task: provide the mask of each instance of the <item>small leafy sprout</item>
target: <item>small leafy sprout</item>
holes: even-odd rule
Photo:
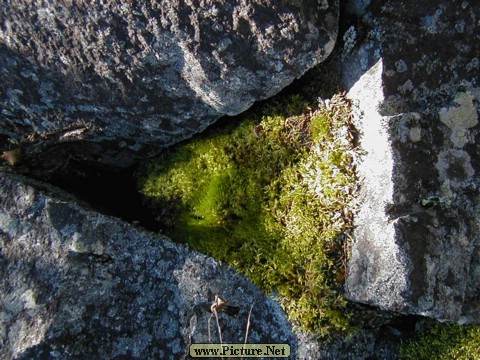
[[[420,203],[421,203],[422,206],[427,208],[439,206],[445,208],[450,206],[452,202],[452,200],[448,198],[444,197],[433,196],[429,196],[429,197],[422,199]]]

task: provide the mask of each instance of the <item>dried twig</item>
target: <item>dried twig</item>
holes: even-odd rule
[[[216,319],[217,327],[219,336],[220,344],[223,345],[221,329],[219,322],[218,315],[218,311],[222,311],[225,307],[226,306],[226,302],[221,299],[218,295],[215,295],[215,297],[214,301],[211,306],[211,310]],[[210,321],[211,317],[210,316],[208,325],[209,337],[209,341],[211,340],[210,337]]]
[[[223,345],[222,336],[221,328],[219,323],[218,314],[216,310],[215,308],[214,313],[216,320],[219,337],[221,347]]]
[[[218,316],[218,312],[225,310],[227,307],[227,302],[222,300],[218,295],[215,295],[215,299],[210,308],[212,313],[208,320],[208,340],[211,344],[211,339],[210,324],[212,317],[215,316],[217,327],[219,338],[220,345],[223,346],[222,332],[221,329]],[[250,307],[248,315],[245,334],[244,343],[244,350],[247,344],[249,332],[251,325],[251,318],[253,309],[255,305],[255,301],[254,300]]]
[[[245,334],[244,345],[244,349],[247,343],[249,330],[251,325],[251,322],[250,322],[252,311],[254,307],[255,303],[255,301],[254,301],[251,306],[249,312],[247,320],[246,330]]]
[[[250,321],[253,308],[255,304],[255,301],[254,301],[251,306],[249,312],[247,320],[247,323],[245,335],[244,345],[246,345],[248,337],[249,330],[251,325],[251,323]]]
[[[211,339],[210,324],[211,318],[213,317],[213,313],[212,313],[209,318],[208,321],[208,341],[210,345],[211,343]]]

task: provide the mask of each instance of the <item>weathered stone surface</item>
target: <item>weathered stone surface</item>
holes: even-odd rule
[[[208,342],[208,323],[211,315],[210,306],[216,293],[240,309],[237,315],[219,314],[224,342],[243,343],[250,306],[254,303],[248,340],[257,343],[289,343],[295,353],[297,341],[278,303],[266,297],[248,281],[209,258],[169,242],[165,238],[141,231],[118,220],[84,210],[67,199],[62,200],[51,197],[23,183],[24,179],[1,173],[0,184],[3,193],[0,203],[0,291],[2,298],[0,317],[0,355],[1,359],[20,358],[100,358],[177,359],[185,357],[190,343]],[[217,326],[214,317],[210,325],[212,342],[218,342]]]
[[[385,340],[388,328],[365,330],[348,339],[338,338],[327,343],[293,330],[278,302],[264,294],[244,278],[210,258],[190,250],[184,246],[171,243],[164,237],[135,228],[117,219],[98,214],[78,205],[75,200],[54,188],[16,175],[0,172],[0,277],[0,359],[186,359],[190,343],[209,343],[209,329],[212,342],[218,342],[216,319],[211,317],[210,306],[217,294],[238,308],[238,314],[218,313],[224,343],[243,343],[249,311],[253,303],[248,343],[288,343],[291,347],[292,359],[364,359],[375,354],[380,359],[397,359],[395,344]]]
[[[59,153],[57,149],[43,159],[48,159],[57,154],[64,156],[66,152],[79,158],[123,165],[136,156],[145,156],[202,130],[221,116],[237,114],[251,106],[254,101],[272,96],[327,56],[335,44],[338,20],[338,0],[320,1],[274,1],[268,0],[216,1],[163,1],[129,2],[114,0],[97,2],[45,1],[18,0],[2,3],[0,15],[0,68],[1,140],[21,141],[26,148],[25,156],[46,151],[45,147],[31,146],[43,141],[50,145],[82,142],[80,146]]]
[[[480,234],[479,219],[480,181],[479,132],[480,86],[478,82],[480,45],[480,10],[476,1],[450,2],[420,2],[410,1],[372,1],[366,9],[364,1],[352,1],[350,8],[358,11],[369,33],[346,57],[343,75],[351,97],[357,100],[359,109],[358,123],[363,133],[362,144],[367,153],[360,168],[363,179],[363,203],[357,220],[356,241],[353,246],[345,292],[349,299],[404,313],[419,314],[462,323],[480,323]]]

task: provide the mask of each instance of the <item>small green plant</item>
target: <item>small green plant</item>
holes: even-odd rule
[[[462,326],[450,323],[440,323],[433,320],[424,320],[421,325],[421,329],[417,335],[409,341],[402,345],[400,349],[400,358],[406,360],[428,360],[432,359],[441,360],[475,360],[480,358],[480,326]]]
[[[195,249],[234,266],[267,292],[277,292],[280,300],[291,319],[303,328],[321,335],[346,330],[349,326],[345,300],[337,292],[345,277],[346,246],[351,234],[357,181],[354,164],[356,153],[354,142],[350,101],[341,93],[315,109],[310,108],[308,103],[295,95],[282,112],[277,106],[267,109],[261,118],[246,118],[238,124],[218,129],[172,149],[150,165],[142,181],[142,192],[154,205],[167,233],[177,241],[185,241]]]

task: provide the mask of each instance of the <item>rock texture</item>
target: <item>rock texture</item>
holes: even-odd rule
[[[19,170],[25,163],[32,168],[57,169],[79,160],[122,165],[199,131],[223,114],[234,114],[249,106],[253,100],[269,96],[329,54],[336,34],[336,2],[265,1],[213,2],[96,2],[96,6],[82,2],[3,1],[0,34],[0,137],[3,160]],[[354,21],[341,35],[343,46],[336,58],[344,83],[358,105],[357,120],[366,154],[359,168],[362,178],[362,207],[356,221],[355,239],[345,288],[348,299],[407,314],[418,314],[461,323],[480,323],[480,240],[479,203],[480,133],[479,129],[480,9],[474,0],[457,3],[439,2],[350,0],[345,8]],[[189,343],[202,342],[218,341],[215,319],[211,317],[210,306],[216,294],[238,307],[238,313],[220,313],[224,342],[243,342],[250,305],[254,304],[248,342],[289,343],[296,359],[396,359],[396,350],[387,337],[398,337],[399,330],[385,325],[379,330],[364,330],[350,339],[335,339],[328,344],[294,331],[278,304],[238,274],[207,257],[114,218],[98,214],[55,188],[0,170],[0,357],[18,359],[57,359],[186,358]]]
[[[249,309],[254,303],[248,340],[255,343],[289,343],[296,354],[297,340],[278,303],[266,297],[248,281],[209,258],[169,242],[165,238],[141,231],[116,219],[82,209],[70,199],[53,197],[26,184],[24,178],[1,173],[0,187],[4,193],[0,202],[0,292],[2,296],[0,316],[0,358],[5,359],[64,359],[79,358],[114,359],[127,358],[174,359],[185,358],[190,343],[208,343],[208,327],[211,314],[210,307],[216,294],[240,309],[237,314],[218,313],[224,342],[243,343]],[[211,342],[218,342],[217,326],[214,318],[210,320]]]
[[[344,81],[350,90],[348,95],[357,100],[359,126],[363,132],[362,143],[367,152],[360,169],[363,180],[363,195],[346,286],[346,294],[349,299],[404,313],[418,314],[461,323],[480,323],[480,223],[478,215],[480,210],[480,148],[480,129],[478,125],[480,104],[479,63],[480,45],[480,9],[475,1],[466,1],[456,4],[444,1],[423,3],[408,1],[352,1],[350,7],[360,19],[361,26],[353,26],[344,37],[344,42],[352,44],[343,64]]]
[[[396,359],[396,348],[383,336],[389,333],[388,329],[365,330],[348,339],[338,338],[327,343],[293,330],[278,302],[271,297],[266,296],[246,279],[210,258],[190,250],[184,246],[171,243],[164,237],[138,229],[117,219],[90,211],[77,201],[56,188],[9,173],[0,172],[0,277],[0,359],[186,359],[190,343],[219,342],[216,321],[209,308],[217,295],[239,309],[233,312],[219,312],[223,343],[243,343],[249,311],[253,303],[248,343],[285,343],[291,346],[291,359],[364,359],[375,354],[380,359]]]
[[[117,0],[100,1],[95,3],[63,1],[18,0],[2,3],[0,14],[0,99],[1,113],[0,134],[4,149],[7,141],[21,142],[25,149],[23,161],[34,155],[47,161],[56,156],[60,163],[67,156],[125,166],[135,157],[146,156],[202,130],[221,116],[238,114],[251,106],[254,101],[272,96],[327,56],[335,44],[338,22],[338,0],[320,1],[282,1],[260,0],[224,1],[164,1],[128,2]],[[51,146],[62,145],[50,151]]]

